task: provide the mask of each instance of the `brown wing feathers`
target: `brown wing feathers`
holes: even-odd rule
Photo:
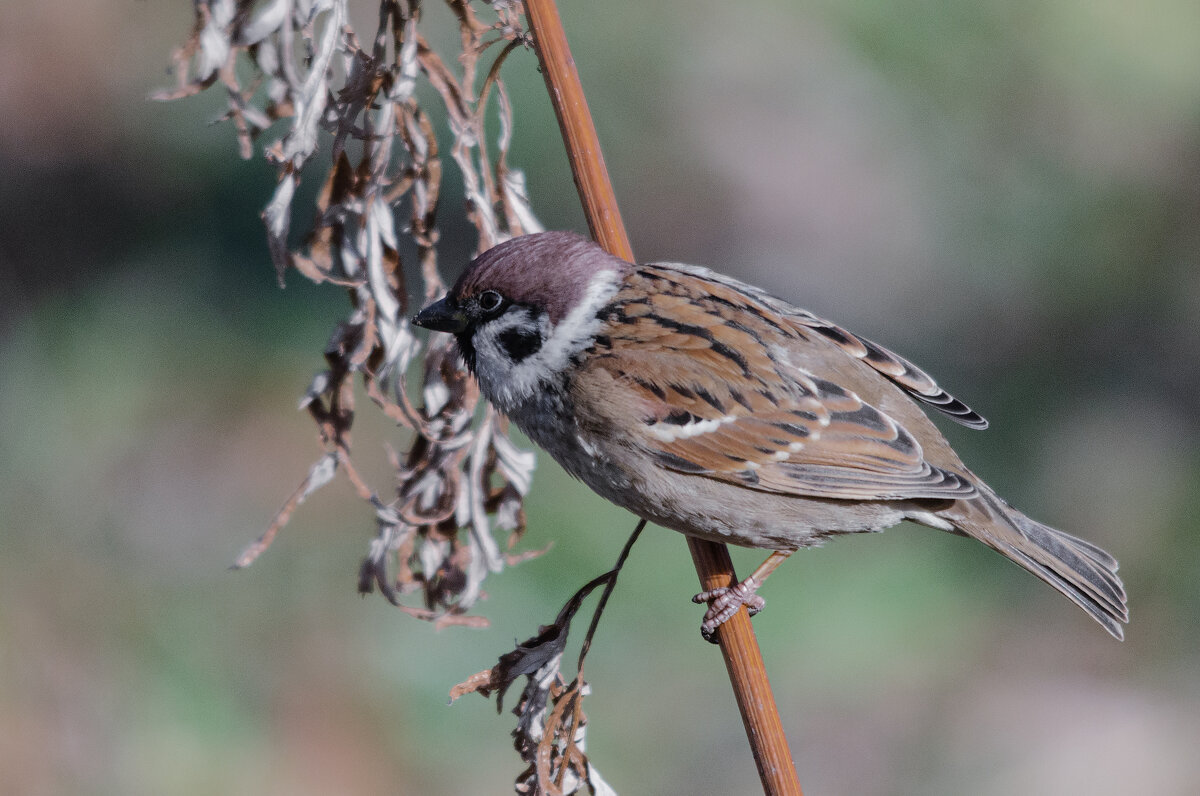
[[[835,343],[849,354],[864,361],[903,389],[914,398],[938,410],[957,422],[968,427],[982,430],[988,427],[987,420],[941,388],[936,383],[929,375],[912,363],[887,349],[805,311],[788,315],[790,320],[813,330]]]
[[[813,377],[792,360],[801,360],[798,347],[806,345],[805,332],[766,306],[732,288],[659,267],[643,265],[600,316],[611,324],[605,341],[627,366],[643,361],[647,366],[613,374],[642,412],[638,441],[666,467],[739,483],[768,491],[837,498],[879,499],[967,497],[975,489],[961,476],[929,466],[916,440],[893,419],[837,385]],[[598,368],[615,359],[599,351],[592,363]],[[641,279],[655,283],[652,290]]]
[[[685,265],[673,264],[666,266],[643,266],[641,273],[658,270],[651,278],[671,279],[672,273],[678,279],[698,275],[709,283],[732,289],[743,298],[729,302],[728,296],[713,295],[711,301],[754,314],[762,320],[781,326],[810,328],[836,344],[853,357],[861,359],[917,400],[938,410],[957,422],[974,429],[987,429],[987,420],[937,385],[929,375],[911,362],[889,350],[806,311],[792,306],[758,288],[707,270]],[[753,297],[754,302],[746,302],[745,296]]]

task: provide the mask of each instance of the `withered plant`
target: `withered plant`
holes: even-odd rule
[[[388,0],[379,4],[378,27],[365,47],[349,22],[347,0],[198,0],[193,35],[174,57],[178,86],[157,96],[164,99],[185,97],[209,88],[223,90],[243,158],[250,158],[261,138],[264,157],[277,168],[278,183],[263,212],[269,250],[281,284],[290,268],[313,281],[347,289],[350,315],[333,330],[323,355],[328,367],[317,374],[300,402],[315,420],[325,451],[261,537],[240,555],[235,566],[246,566],[264,551],[299,503],[342,471],[372,509],[379,530],[361,567],[360,589],[380,591],[405,611],[440,624],[480,624],[484,618],[470,615],[486,577],[523,557],[510,552],[526,527],[522,501],[529,488],[535,459],[508,439],[505,421],[481,402],[447,335],[421,343],[408,323],[412,293],[430,300],[446,290],[438,268],[438,212],[443,183],[443,150],[434,132],[435,121],[445,121],[452,133],[451,155],[466,189],[466,214],[477,231],[480,251],[510,237],[540,229],[524,193],[522,172],[507,166],[513,113],[498,70],[505,54],[526,42],[516,3],[494,2],[487,22],[466,2],[448,2],[458,23],[462,51],[447,60],[432,49],[422,31],[419,1]],[[375,406],[406,432],[407,453],[388,452],[395,474],[395,484],[369,485],[355,467],[351,447],[356,377]],[[302,180],[320,183],[310,228],[297,245],[289,237],[294,216],[307,212],[293,204]],[[421,286],[407,284],[400,253],[404,236],[417,253]],[[484,118],[492,94],[500,131],[494,141],[486,140]],[[422,80],[436,91],[440,107],[422,108],[416,89]],[[478,78],[480,61],[489,51],[498,54],[482,82]],[[400,596],[420,591],[423,606],[404,605]],[[503,546],[494,535],[508,533]]]
[[[253,158],[257,146],[276,169],[277,184],[262,213],[269,251],[281,284],[289,271],[345,289],[351,305],[323,351],[326,367],[314,377],[300,402],[315,420],[324,452],[263,532],[237,559],[235,567],[248,566],[267,548],[301,502],[341,471],[371,508],[378,530],[361,565],[359,589],[380,592],[403,611],[439,625],[486,625],[486,618],[471,613],[487,576],[538,552],[513,552],[526,526],[522,500],[529,490],[535,458],[509,440],[506,420],[484,404],[446,334],[422,343],[408,324],[410,294],[428,302],[446,290],[438,266],[439,214],[446,144],[465,191],[464,215],[477,232],[476,252],[539,228],[520,170],[508,163],[514,115],[499,69],[513,49],[535,46],[553,95],[592,232],[611,251],[632,257],[578,82],[558,85],[572,64],[552,0],[476,2],[444,0],[457,24],[459,51],[449,58],[436,52],[425,33],[420,0],[378,0],[377,26],[365,46],[350,21],[347,0],[195,0],[195,24],[188,41],[173,55],[177,85],[156,98],[177,100],[209,89],[223,92],[242,158]],[[585,756],[584,661],[601,611],[643,521],[628,542],[615,568],[584,585],[549,624],[490,668],[455,687],[451,695],[496,693],[498,710],[506,690],[523,675],[527,681],[516,708],[515,747],[528,767],[516,779],[517,792],[530,794],[613,793]],[[758,728],[763,710],[779,725],[749,623],[741,615],[721,630],[721,643],[767,792],[800,792],[767,781],[792,765],[781,730]],[[372,486],[356,468],[350,447],[357,380],[374,405],[401,428],[407,452],[387,448],[395,483]],[[571,682],[560,673],[571,621],[590,593],[604,585]],[[735,582],[723,546],[689,540],[705,589]],[[312,210],[294,207],[302,181],[320,187]],[[293,218],[306,212],[313,218],[302,239],[293,240]],[[419,274],[420,286],[407,283],[401,251],[415,252],[409,274]],[[494,112],[497,133],[489,140],[485,116]],[[451,134],[441,143],[434,130],[443,124]],[[401,599],[420,592],[419,606]],[[764,752],[764,737],[779,748]]]

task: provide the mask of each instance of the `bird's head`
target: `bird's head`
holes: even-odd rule
[[[574,356],[591,345],[600,321],[595,315],[608,301],[632,265],[609,254],[592,241],[570,232],[548,232],[516,237],[481,254],[469,265],[446,296],[423,309],[411,320],[415,325],[454,335],[467,366],[475,374],[486,397],[506,412],[567,368]]]

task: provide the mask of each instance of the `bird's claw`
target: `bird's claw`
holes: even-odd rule
[[[710,603],[701,624],[701,635],[708,642],[717,644],[716,631],[720,626],[733,617],[741,606],[745,605],[751,617],[761,611],[765,605],[765,600],[755,593],[758,585],[751,577],[731,587],[723,587],[699,593],[692,598],[695,603]]]

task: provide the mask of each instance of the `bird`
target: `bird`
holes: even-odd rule
[[[1121,641],[1129,610],[1116,559],[1100,547],[1035,521],[1008,504],[966,466],[925,411],[929,408],[971,429],[986,429],[988,422],[906,358],[750,285],[705,268],[678,263],[632,264],[573,232],[552,231],[514,237],[483,252],[469,264],[446,295],[415,314],[413,325],[454,335],[459,352],[485,398],[571,475],[611,502],[654,524],[702,539],[771,551],[763,564],[734,586],[702,592],[692,599],[709,604],[700,628],[707,639],[743,605],[753,614],[765,604],[757,589],[790,554],[841,534],[881,531],[904,520],[981,541],[1058,590]]]

